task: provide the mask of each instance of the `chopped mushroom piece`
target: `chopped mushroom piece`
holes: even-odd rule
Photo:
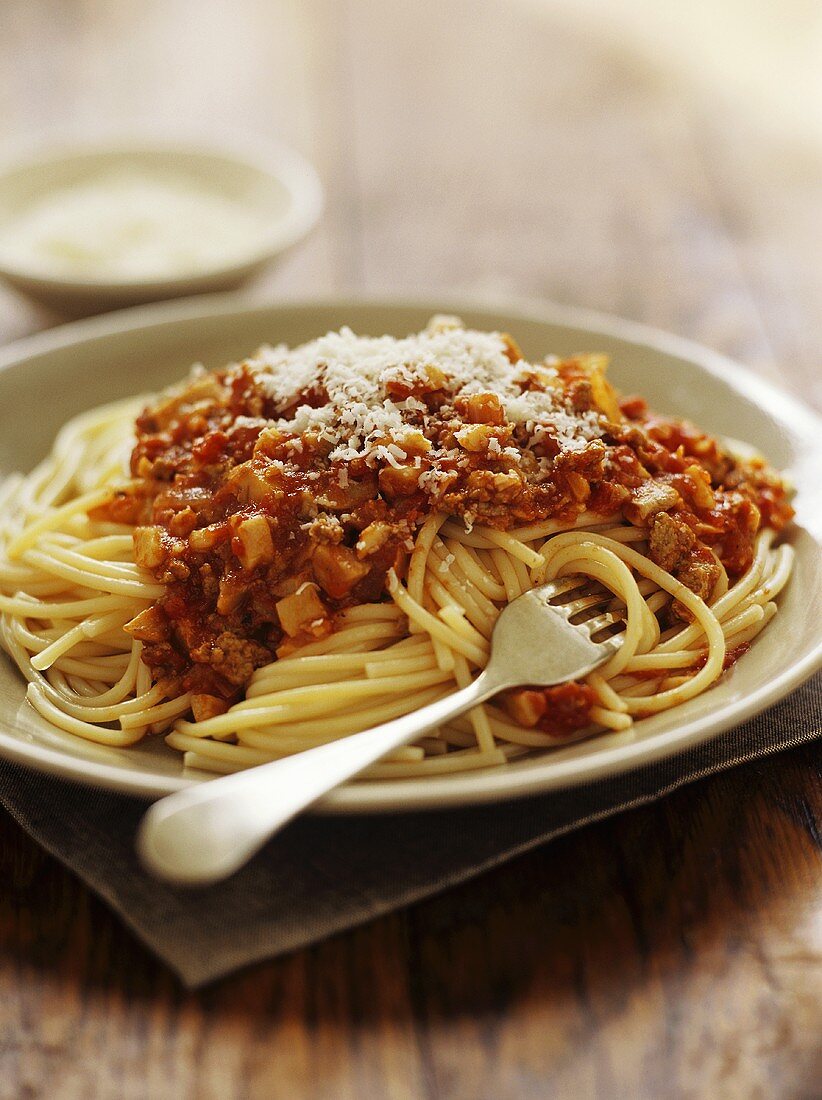
[[[280,623],[283,629],[290,637],[294,637],[304,632],[310,624],[328,618],[328,611],[318,593],[315,585],[311,583],[304,583],[296,592],[277,601],[276,608]]]
[[[160,607],[154,605],[145,609],[123,626],[124,631],[137,640],[147,643],[158,643],[166,640],[169,635],[169,625],[166,615]]]
[[[485,423],[476,422],[459,429],[454,435],[461,448],[472,453],[487,451],[491,438],[496,438],[496,432],[493,426]]]
[[[547,703],[544,691],[530,689],[511,691],[502,698],[505,709],[516,722],[527,728],[534,728],[545,713],[547,708]]]
[[[190,696],[193,718],[197,723],[227,712],[229,702],[219,697],[205,693],[195,693]]]
[[[353,550],[345,546],[334,546],[320,543],[316,548],[312,557],[312,568],[316,579],[325,592],[333,599],[340,599],[346,596],[356,584],[368,574],[370,566],[360,561]]]
[[[387,542],[391,535],[393,529],[390,523],[382,521],[374,521],[362,531],[356,545],[356,551],[359,557],[366,557],[376,552]]]
[[[197,552],[202,552],[210,550],[220,542],[225,536],[222,530],[215,527],[207,527],[192,531],[189,536],[188,542],[192,551]]]
[[[716,502],[714,493],[711,487],[710,476],[706,470],[699,466],[694,464],[687,466],[684,472],[693,482],[692,497],[694,504],[698,507],[704,509],[710,509],[714,507]]]
[[[469,424],[486,424],[500,426],[506,422],[505,412],[498,395],[490,392],[473,394],[465,398],[458,398],[455,402],[455,410],[462,415]]]
[[[163,532],[159,526],[148,526],[144,527],[136,527],[133,534],[134,555],[137,565],[146,569],[155,569],[166,559],[166,553],[163,543]]]
[[[232,549],[245,568],[249,570],[256,568],[260,564],[271,562],[274,557],[274,547],[268,520],[263,514],[257,514],[241,522],[237,527],[235,537],[232,541]]]
[[[408,496],[416,492],[419,488],[420,469],[410,466],[403,466],[397,467],[387,466],[380,470],[378,479],[380,488],[388,497],[393,498],[400,496]]]
[[[624,514],[628,520],[638,526],[642,526],[648,518],[660,512],[666,512],[682,503],[680,495],[671,485],[655,479],[651,479],[644,482],[631,492],[631,501],[625,505]]]

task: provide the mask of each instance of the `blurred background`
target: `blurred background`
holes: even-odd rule
[[[317,229],[253,288],[254,296],[277,299],[327,293],[551,299],[615,313],[681,333],[729,353],[820,405],[822,396],[822,7],[818,0],[700,0],[674,5],[645,0],[56,0],[3,0],[0,17],[0,153],[6,161],[32,140],[149,134],[237,140],[262,149],[273,138],[288,143],[314,163],[326,189],[326,209]],[[0,288],[0,338],[7,340],[57,321],[57,315]]]

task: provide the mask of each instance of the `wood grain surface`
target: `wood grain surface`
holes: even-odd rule
[[[328,191],[322,226],[252,291],[272,299],[327,292],[549,298],[621,314],[690,336],[738,358],[819,406],[822,402],[822,227],[818,214],[822,153],[767,130],[760,120],[683,82],[666,64],[569,17],[565,5],[492,2],[236,0],[229,4],[184,0],[5,0],[0,8],[0,150],[64,132],[192,132],[256,142],[287,140],[315,161]],[[693,785],[661,802],[571,835],[445,895],[193,994],[186,994],[100,902],[3,816],[0,830],[0,1097],[207,1098],[540,1098],[555,1097],[810,1098],[820,1095],[819,1008],[821,990],[819,753],[812,745]],[[8,340],[59,321],[59,317],[0,290],[0,338]]]

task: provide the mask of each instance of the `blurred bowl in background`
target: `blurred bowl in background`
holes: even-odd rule
[[[268,143],[252,154],[191,143],[145,142],[52,148],[0,169],[0,277],[17,289],[53,307],[78,314],[192,294],[233,289],[257,273],[310,231],[320,216],[323,202],[322,186],[312,166],[294,151]]]

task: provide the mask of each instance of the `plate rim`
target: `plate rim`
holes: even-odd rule
[[[273,303],[245,294],[216,294],[132,307],[96,317],[73,321],[16,340],[0,349],[0,372],[28,360],[87,342],[203,318],[217,319],[275,312],[343,311],[358,308],[459,313],[463,311],[494,313],[526,322],[572,327],[651,348],[689,361],[760,407],[765,406],[778,422],[790,421],[791,432],[813,452],[822,452],[822,417],[791,394],[727,356],[697,342],[642,323],[584,308],[522,296],[512,299],[449,295],[446,300],[415,296],[323,295],[286,298]],[[576,786],[646,765],[712,739],[779,701],[822,667],[822,628],[815,644],[797,664],[735,703],[728,704],[722,717],[697,717],[649,739],[606,749],[585,759],[554,761],[549,773],[495,769],[452,777],[432,785],[418,779],[375,781],[345,785],[312,808],[319,814],[368,814],[437,810],[508,801]],[[140,775],[126,766],[75,759],[52,747],[21,741],[0,726],[0,758],[70,781],[139,798],[155,799],[205,780],[181,776]]]

